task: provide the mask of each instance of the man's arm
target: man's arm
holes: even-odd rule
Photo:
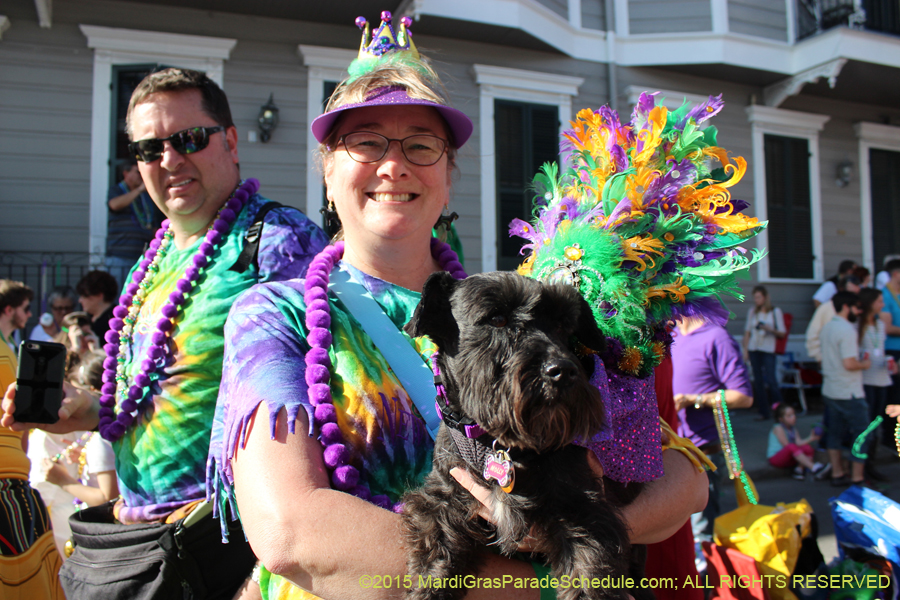
[[[142,181],[137,187],[123,194],[109,199],[108,204],[109,208],[114,211],[120,211],[126,208],[132,204],[140,194],[144,192],[146,188]]]
[[[15,431],[25,431],[36,428],[53,433],[70,433],[74,431],[91,431],[96,430],[99,424],[99,398],[66,382],[62,385],[66,395],[58,412],[59,419],[56,423],[50,424],[22,423],[14,420],[16,387],[15,383],[10,384],[3,399],[0,414],[0,425]]]
[[[856,356],[844,358],[842,361],[844,368],[849,371],[855,371],[866,370],[870,368],[871,364],[871,360],[867,358],[861,361]]]

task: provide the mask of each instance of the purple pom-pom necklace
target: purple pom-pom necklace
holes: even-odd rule
[[[132,341],[133,330],[144,301],[159,270],[159,263],[166,254],[174,235],[168,219],[163,222],[139,265],[113,313],[114,318],[110,320],[110,329],[106,334],[104,347],[107,357],[104,361],[99,416],[99,430],[103,438],[113,442],[121,438],[134,421],[140,407],[146,400],[153,373],[165,366],[169,337],[174,327],[174,321],[204,268],[210,263],[212,257],[246,202],[260,188],[257,179],[248,179],[241,182],[221,208],[183,277],[176,282],[175,289],[161,310],[162,317],[156,325],[146,357],[140,364],[140,371],[134,378],[133,384],[129,386],[125,372],[127,350]],[[118,415],[115,410],[117,396],[120,401]]]
[[[394,504],[387,495],[373,495],[366,485],[361,483],[359,470],[350,464],[350,453],[340,429],[336,422],[336,413],[330,388],[331,370],[332,366],[328,351],[332,343],[330,307],[327,297],[327,292],[331,271],[344,254],[344,241],[339,241],[320,252],[310,264],[305,281],[306,326],[309,332],[307,338],[311,350],[305,355],[306,371],[305,376],[310,404],[314,407],[314,423],[319,432],[319,440],[322,445],[324,461],[331,474],[331,482],[335,489],[344,491],[389,510],[399,511],[400,503]],[[447,243],[431,238],[431,253],[441,268],[457,279],[465,278],[466,274],[456,254]]]

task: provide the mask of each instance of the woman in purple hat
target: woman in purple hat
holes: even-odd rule
[[[403,493],[421,484],[432,466],[434,389],[430,371],[425,366],[425,399],[413,390],[434,347],[425,339],[405,339],[399,331],[411,318],[427,276],[441,269],[464,278],[463,267],[448,245],[432,237],[432,229],[448,205],[457,151],[471,135],[473,125],[465,114],[448,106],[442,83],[410,41],[406,16],[395,31],[386,13],[370,41],[367,23],[360,57],[350,68],[351,77],[337,88],[324,114],[311,123],[319,148],[329,207],[342,224],[336,240],[311,263],[306,279],[258,285],[237,299],[225,328],[226,352],[217,414],[224,415],[224,443],[221,452],[210,457],[209,491],[222,515],[238,509],[248,538],[261,563],[260,587],[264,597],[311,597],[297,587],[323,598],[376,598],[402,596],[406,563],[398,511]],[[546,573],[543,567],[485,552],[479,575],[531,580]],[[540,589],[522,590],[510,585],[503,589],[472,589],[466,598],[540,598]],[[379,351],[398,338],[406,353]],[[402,364],[419,364],[418,376],[402,372]]]

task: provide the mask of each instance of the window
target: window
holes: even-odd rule
[[[812,279],[814,258],[810,204],[809,144],[807,139],[766,134],[764,138],[765,148],[766,207],[768,222],[769,277],[776,278]]]
[[[523,240],[513,240],[508,244],[508,228],[512,207],[527,205],[524,215],[530,214],[531,196],[524,205],[525,187],[532,179],[541,163],[557,158],[560,123],[567,126],[572,117],[572,101],[584,79],[576,77],[476,64],[471,69],[479,89],[479,122],[476,126],[475,136],[479,143],[481,186],[481,271],[515,267],[522,259],[517,254]],[[550,136],[551,128],[553,150],[542,145]],[[514,141],[517,135],[527,143],[516,148]],[[512,252],[510,243],[516,247]]]
[[[823,278],[823,269],[818,148],[818,133],[830,117],[755,105],[747,108],[747,114],[752,125],[754,190],[753,208],[758,219],[770,223],[757,237],[758,247],[768,249],[768,255],[758,262],[758,278],[761,282],[772,281],[812,282]]]
[[[509,223],[515,218],[530,220],[534,194],[531,185],[532,179],[543,164],[556,161],[558,154],[559,111],[557,106],[530,104],[501,100],[495,100],[495,129],[497,200],[497,238],[499,242],[498,268],[502,270],[514,270],[523,259],[519,252],[523,242],[519,237],[511,238],[508,234]]]
[[[900,248],[900,152],[871,148],[869,154],[871,201],[871,213],[873,256],[876,268],[881,267],[885,255],[897,253]]]
[[[869,123],[858,123],[855,128],[859,139],[859,166],[861,207],[863,263],[875,272],[882,269],[884,255],[900,252],[900,127]]]

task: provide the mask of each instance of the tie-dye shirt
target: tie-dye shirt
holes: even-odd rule
[[[242,273],[229,270],[242,250],[246,233],[260,207],[269,201],[255,194],[245,206],[197,282],[177,318],[169,341],[165,367],[151,376],[152,401],[144,407],[136,422],[114,446],[119,485],[125,505],[118,516],[124,522],[154,521],[164,517],[179,507],[205,497],[206,465],[216,400],[222,369],[224,323],[228,312],[238,295],[259,281],[284,280],[303,275],[310,261],[327,243],[325,233],[296,210],[274,209],[266,216],[258,253],[259,272],[252,266]],[[198,250],[202,238],[188,248],[179,250],[170,245],[138,316],[133,342],[126,355],[126,375],[131,382],[144,360],[163,307]]]
[[[225,502],[234,501],[230,458],[244,437],[249,419],[259,404],[264,402],[273,418],[270,427],[274,436],[274,418],[281,409],[286,409],[291,428],[300,409],[306,410],[311,425],[312,408],[308,400],[304,356],[310,348],[306,340],[304,289],[303,280],[256,285],[235,302],[225,328],[226,348],[218,411],[223,413],[225,434],[223,452],[211,456],[210,494],[217,498],[220,513],[227,512]],[[330,296],[332,345],[329,354],[333,366],[331,388],[339,426],[352,453],[351,463],[360,470],[361,478],[374,495],[384,494],[395,502],[408,490],[421,485],[432,466],[433,443],[416,408],[380,353],[355,319],[339,301]],[[341,267],[368,290],[392,321],[400,328],[410,319],[420,298],[420,294],[367,275],[342,262]],[[265,573],[267,598],[312,598],[277,576]],[[436,349],[426,337],[410,341],[425,361]],[[309,435],[317,435],[310,425]]]

